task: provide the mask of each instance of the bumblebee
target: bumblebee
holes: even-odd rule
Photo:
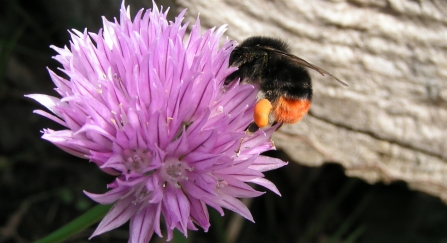
[[[312,83],[307,68],[313,69],[323,75],[329,75],[344,86],[348,86],[347,84],[321,68],[311,64],[303,59],[291,54],[289,47],[284,41],[275,38],[255,36],[247,39],[235,48],[230,55],[229,61],[229,65],[238,67],[238,70],[234,72],[225,79],[225,86],[238,78],[242,81],[258,85],[262,93],[261,98],[254,107],[254,123],[260,128],[264,127],[273,122],[294,124],[302,119],[304,115],[308,113],[311,105],[312,95]]]

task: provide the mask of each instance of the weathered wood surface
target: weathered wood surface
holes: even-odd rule
[[[188,8],[186,19],[193,23],[199,13],[202,25],[206,28],[228,24],[227,36],[240,41],[252,35],[265,35],[283,38],[291,44],[294,53],[312,63],[322,67],[350,84],[349,88],[342,87],[329,77],[322,77],[314,73],[314,97],[310,115],[295,125],[285,126],[274,136],[277,148],[286,151],[296,162],[307,165],[317,166],[325,162],[336,162],[342,164],[349,175],[360,177],[370,182],[400,180],[408,182],[411,187],[440,197],[447,202],[447,6],[447,2],[440,0],[427,1],[395,0],[339,0],[335,1],[279,0],[237,0],[221,1],[199,0],[176,0],[178,9]]]

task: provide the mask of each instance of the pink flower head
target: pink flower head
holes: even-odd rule
[[[222,214],[224,207],[254,221],[248,209],[238,198],[250,198],[264,194],[248,186],[247,182],[261,185],[279,194],[274,184],[263,178],[262,172],[277,168],[287,164],[280,160],[259,155],[274,148],[270,138],[276,127],[250,134],[244,131],[253,120],[253,108],[256,101],[257,89],[251,85],[234,82],[227,86],[223,84],[226,77],[236,69],[227,67],[229,56],[235,45],[229,40],[219,49],[219,41],[226,27],[208,30],[202,35],[199,18],[186,38],[187,23],[182,25],[184,10],[173,23],[166,20],[167,11],[163,13],[156,7],[151,11],[140,10],[132,22],[129,9],[122,6],[119,21],[110,22],[104,19],[104,28],[97,34],[72,30],[70,48],[51,47],[60,54],[55,57],[63,66],[62,71],[70,78],[66,79],[48,70],[61,98],[40,94],[27,95],[50,110],[53,114],[40,110],[35,112],[61,124],[68,129],[57,131],[45,129],[42,137],[71,154],[92,161],[109,174],[116,175],[116,179],[108,185],[109,191],[103,194],[85,193],[92,199],[101,204],[115,204],[98,226],[92,237],[114,229],[130,220],[130,242],[148,242],[155,231],[161,237],[160,217],[164,217],[168,240],[172,238],[174,227],[186,235],[187,229],[196,230],[196,225],[207,231],[210,225],[207,204]]]

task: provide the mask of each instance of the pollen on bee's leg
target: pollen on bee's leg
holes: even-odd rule
[[[260,128],[267,126],[269,122],[269,116],[272,109],[272,105],[269,100],[265,99],[260,99],[255,106],[254,111],[254,121],[256,125]]]
[[[297,122],[302,119],[305,114],[309,111],[311,104],[310,100],[304,99],[289,99],[282,97],[280,97],[275,107],[274,112],[275,120],[279,122],[288,123],[292,124]]]

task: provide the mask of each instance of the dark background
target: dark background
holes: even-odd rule
[[[37,93],[56,95],[53,84],[45,67],[55,70],[60,66],[51,57],[57,54],[48,46],[53,45],[60,47],[68,44],[70,39],[67,29],[87,29],[96,33],[102,24],[101,15],[110,20],[117,15],[121,2],[117,0],[72,0],[68,1],[48,0],[23,1],[9,0],[0,0],[0,210],[0,242],[32,242],[43,237],[79,216],[96,204],[82,194],[83,190],[99,193],[106,191],[106,184],[114,180],[98,170],[97,166],[84,160],[68,155],[40,137],[42,128],[61,129],[59,125],[33,113],[33,109],[43,109],[35,101],[23,97],[24,94]],[[406,243],[447,243],[447,208],[439,199],[408,189],[404,183],[396,182],[389,185],[380,184],[369,185],[355,178],[347,178],[340,166],[331,163],[319,168],[304,167],[290,161],[281,151],[268,153],[289,161],[289,165],[265,175],[276,184],[283,196],[279,197],[270,192],[260,197],[248,201],[256,223],[251,223],[228,211],[223,218],[210,208],[211,227],[209,232],[189,232],[187,242],[307,242],[336,243],[340,242],[391,243],[399,242]],[[72,238],[69,242],[127,242],[128,224],[120,228],[88,241],[88,237],[93,232],[94,226]],[[151,7],[150,1],[129,1],[125,3],[132,6],[132,16],[140,7]],[[158,2],[171,8],[171,18],[178,12],[171,1]],[[165,242],[156,236],[150,242]]]

